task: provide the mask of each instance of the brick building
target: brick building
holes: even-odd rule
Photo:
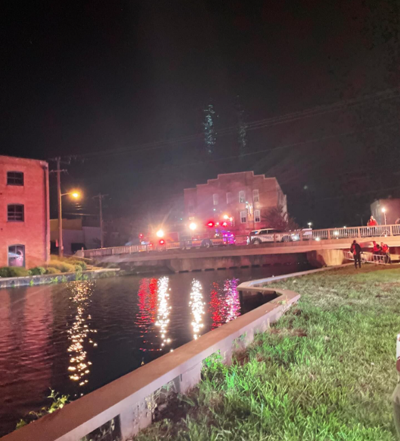
[[[209,221],[220,222],[225,216],[230,224],[230,229],[237,234],[244,233],[254,229],[267,227],[263,214],[268,208],[282,206],[284,211],[287,212],[287,204],[286,197],[283,193],[276,178],[267,178],[263,175],[255,175],[253,171],[235,173],[221,174],[215,179],[208,180],[206,184],[199,184],[194,188],[184,189],[185,214],[187,218],[194,220],[203,225]]]
[[[49,210],[49,195],[48,164],[44,161],[0,156],[0,266],[24,266],[28,268],[33,267],[48,260],[50,247]]]

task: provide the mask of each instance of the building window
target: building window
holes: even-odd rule
[[[254,210],[254,219],[255,223],[257,223],[261,222],[260,210]]]
[[[239,203],[245,203],[245,191],[239,191]]]
[[[12,205],[8,205],[7,215],[7,219],[8,221],[19,222],[23,222],[24,220],[24,205],[19,204],[16,204]]]
[[[25,265],[25,246],[23,245],[13,245],[8,247],[8,266],[17,267],[24,267]]]
[[[213,205],[218,205],[218,194],[213,194]]]
[[[253,192],[253,203],[259,202],[259,191],[258,189],[254,189]]]
[[[226,195],[226,203],[229,204],[232,202],[232,194],[231,192],[227,192]]]
[[[19,172],[12,171],[8,172],[7,173],[7,185],[22,186],[24,185],[24,176],[23,172]]]
[[[240,217],[241,223],[246,223],[247,221],[247,211],[245,210],[241,211],[240,212]]]

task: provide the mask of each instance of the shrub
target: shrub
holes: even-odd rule
[[[75,267],[72,265],[68,263],[64,262],[51,261],[51,262],[49,265],[49,267],[53,267],[59,270],[58,272],[63,272],[61,273],[69,272],[73,272],[75,271]]]
[[[4,267],[0,268],[0,277],[22,277],[29,276],[29,272],[26,268],[20,267]]]
[[[85,270],[87,269],[87,265],[85,261],[73,259],[70,259],[66,262],[73,265],[76,266],[74,267],[79,266],[81,270]]]
[[[46,273],[46,269],[43,267],[37,266],[39,267],[35,267],[30,270],[29,271],[30,275],[42,275]]]
[[[46,270],[46,274],[57,274],[61,272],[56,268],[54,267],[47,267]]]
[[[1,267],[0,270],[0,277],[10,277],[9,274],[9,267]]]

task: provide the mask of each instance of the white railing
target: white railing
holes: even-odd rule
[[[356,227],[324,229],[300,232],[297,234],[288,233],[288,238],[291,238],[291,241],[298,244],[304,242],[309,243],[313,241],[321,242],[339,240],[359,240],[366,239],[370,240],[383,241],[385,237],[396,237],[400,236],[400,225],[391,225],[371,227]],[[146,245],[125,246],[79,251],[78,254],[88,258],[114,255],[115,254],[129,254],[153,250],[162,251],[178,249],[182,246],[178,241],[174,243],[167,243],[162,246],[151,248]],[[245,245],[245,240],[241,235],[237,241],[237,245]],[[193,243],[192,248],[200,247],[201,242],[199,239],[198,244]],[[274,246],[279,246],[284,244],[275,243]]]
[[[386,255],[379,255],[368,252],[361,254],[361,259],[362,263],[366,263],[383,264],[388,263],[387,261],[388,259]],[[344,257],[348,260],[353,260],[354,262],[354,255],[349,251],[344,251]]]

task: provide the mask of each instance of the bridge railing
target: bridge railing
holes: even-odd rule
[[[325,229],[289,233],[286,237],[292,238],[292,244],[310,243],[310,241],[328,241],[344,239],[349,240],[358,240],[365,239],[383,241],[385,237],[391,237],[400,236],[400,225],[389,225],[369,227],[368,226]],[[134,245],[132,246],[122,246],[106,248],[78,251],[77,255],[88,258],[97,257],[109,256],[117,254],[128,254],[149,251],[150,248],[146,245]],[[180,243],[167,244],[159,248],[165,251],[180,248]],[[247,242],[241,237],[242,240],[238,241],[236,245],[243,245]],[[274,241],[276,240],[276,234]]]

